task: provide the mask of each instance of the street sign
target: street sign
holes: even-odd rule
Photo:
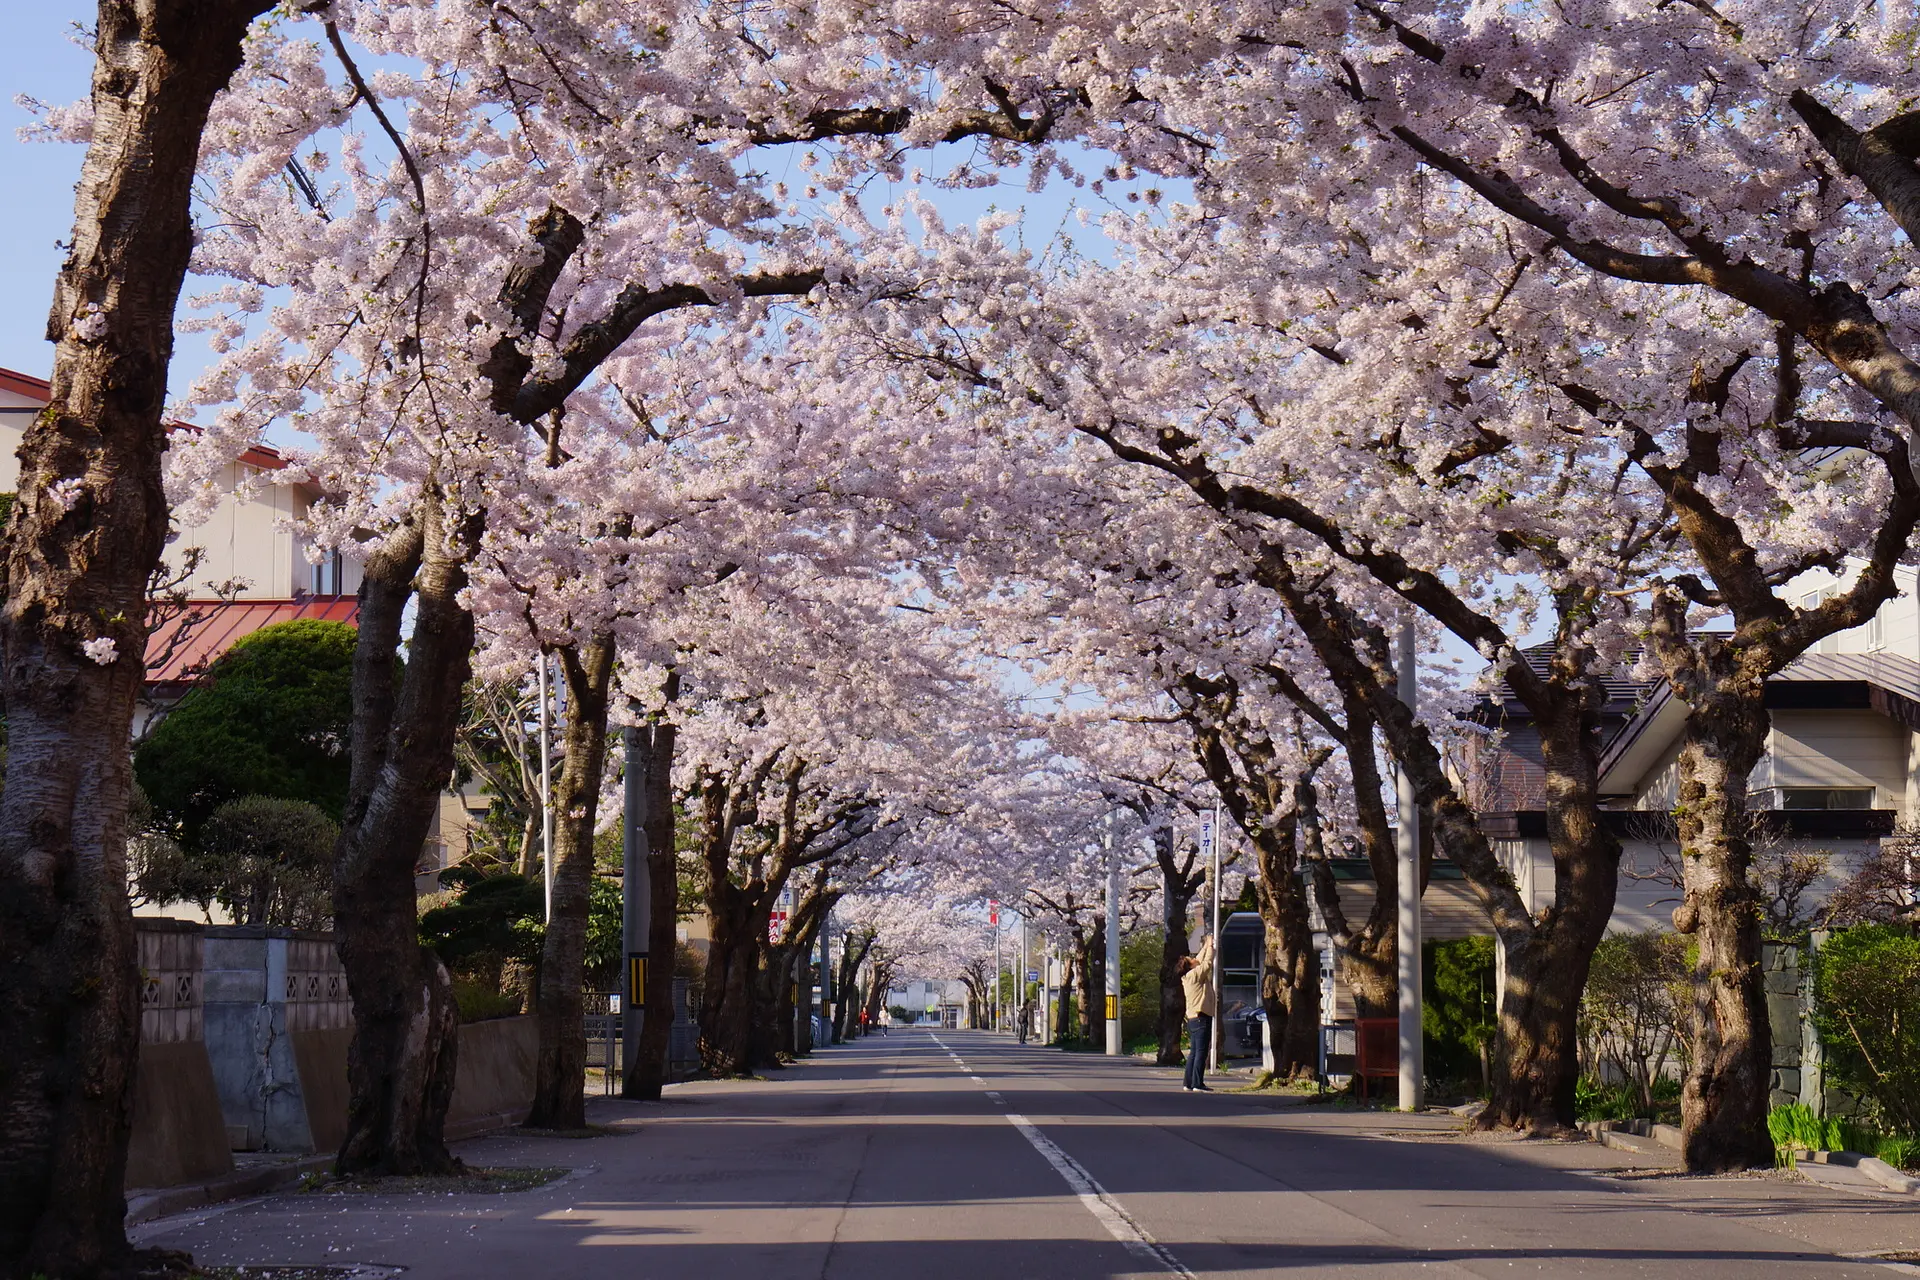
[[[1039,973],[1037,970],[1029,969],[1026,975],[1026,980],[1030,983],[1034,983],[1039,981]]]
[[[1203,810],[1200,815],[1200,852],[1202,857],[1210,859],[1213,853],[1215,836],[1213,813],[1209,810]]]
[[[989,921],[990,925],[998,926],[999,920],[998,905],[997,900],[989,900]]]
[[[1105,998],[1105,1018],[1109,1021],[1117,1020],[1119,1016],[1119,996],[1109,993]]]
[[[784,910],[774,910],[769,916],[769,941],[777,941],[788,918],[788,912]]]

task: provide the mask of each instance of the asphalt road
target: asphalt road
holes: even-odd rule
[[[1635,1157],[1589,1145],[1463,1138],[1455,1121],[1303,1106],[1255,1096],[1183,1094],[1175,1072],[1034,1048],[982,1033],[902,1031],[827,1051],[771,1080],[678,1085],[661,1104],[596,1103],[595,1118],[618,1132],[584,1141],[504,1135],[462,1145],[470,1164],[568,1166],[574,1174],[542,1189],[505,1195],[289,1194],[150,1224],[136,1232],[139,1243],[189,1250],[203,1263],[315,1263],[402,1267],[412,1277],[692,1280],[902,1280],[1090,1279],[1125,1276],[1436,1276],[1889,1277],[1892,1268],[1843,1255],[1920,1249],[1920,1209],[1911,1198],[1869,1198],[1772,1175],[1718,1180],[1631,1176]]]

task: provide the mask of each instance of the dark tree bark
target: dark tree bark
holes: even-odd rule
[[[438,801],[453,770],[454,746],[474,636],[473,616],[458,602],[482,528],[478,515],[453,510],[431,481],[413,517],[367,560],[360,596],[360,624],[354,661],[351,779],[333,877],[335,931],[354,1006],[355,1031],[348,1053],[349,1111],[347,1132],[336,1163],[337,1172],[406,1174],[449,1171],[460,1167],[444,1146],[444,1119],[454,1089],[457,1019],[450,979],[435,955],[418,941],[414,870]],[[402,619],[411,596],[415,608],[404,673],[395,689]]]
[[[701,848],[711,938],[700,1020],[701,1057],[708,1073],[734,1077],[774,1063],[781,1042],[773,1006],[781,995],[769,985],[778,975],[768,969],[769,927],[773,906],[796,871],[828,862],[873,830],[879,806],[862,796],[819,795],[806,792],[807,764],[776,754],[745,778],[729,779],[707,774],[701,779]],[[779,792],[777,813],[761,801],[777,770]],[[741,832],[750,829],[751,846],[738,848]],[[816,894],[813,909],[823,909]]]
[[[1356,930],[1346,914],[1326,852],[1315,783],[1307,779],[1299,790],[1305,860],[1312,878],[1315,899],[1342,964],[1342,972],[1360,1018],[1395,1017],[1397,1006],[1397,855],[1382,796],[1382,781],[1375,756],[1374,723],[1364,701],[1348,696],[1341,719],[1325,713],[1323,725],[1342,746],[1348,760],[1360,837],[1376,891],[1366,921]],[[1425,840],[1422,848],[1423,866],[1431,860],[1432,841]],[[1303,706],[1312,715],[1319,707]]]
[[[583,995],[586,939],[594,866],[594,837],[598,819],[598,802],[605,768],[610,689],[616,661],[613,635],[604,632],[580,647],[566,646],[557,650],[569,699],[564,741],[564,765],[552,791],[551,806],[556,815],[553,881],[550,910],[543,943],[537,1011],[539,1038],[534,1100],[526,1123],[531,1127],[578,1131],[586,1126],[584,1091],[586,1049]]]
[[[0,1273],[57,1277],[99,1274],[129,1264],[122,1193],[138,1038],[140,990],[125,861],[131,718],[144,678],[147,584],[160,559],[170,517],[162,484],[163,422],[175,308],[193,243],[188,205],[210,105],[241,63],[247,26],[270,6],[253,0],[100,0],[92,87],[93,133],[76,190],[74,236],[57,281],[47,334],[56,345],[50,402],[28,428],[20,452],[19,494],[7,534],[0,630],[9,749],[0,818],[0,963],[9,979],[0,1022]],[[82,650],[88,642],[111,642],[99,662]]]
[[[1481,1128],[1509,1128],[1531,1133],[1572,1127],[1578,1058],[1574,1021],[1593,952],[1614,909],[1621,846],[1598,819],[1598,711],[1605,695],[1600,681],[1590,678],[1592,651],[1580,640],[1580,600],[1561,600],[1553,655],[1544,676],[1519,661],[1509,667],[1509,679],[1541,727],[1543,760],[1548,779],[1547,819],[1555,873],[1553,902],[1536,917],[1522,900],[1510,871],[1493,852],[1473,813],[1455,789],[1437,745],[1395,692],[1384,634],[1326,591],[1306,589],[1293,577],[1290,563],[1276,550],[1261,561],[1262,578],[1281,598],[1342,694],[1364,700],[1408,778],[1435,844],[1459,865],[1490,918],[1506,964],[1489,1105],[1476,1122]],[[1452,613],[1463,630],[1473,625],[1438,597],[1438,589],[1421,592],[1435,613]]]
[[[856,976],[875,944],[876,934],[871,928],[850,928],[844,932],[835,988],[835,1039],[843,1042],[852,1038],[855,1032],[861,999]]]
[[[1275,1074],[1284,1078],[1317,1075],[1320,1010],[1319,973],[1304,885],[1299,875],[1298,830],[1301,779],[1284,777],[1272,742],[1239,722],[1236,706],[1241,693],[1232,677],[1207,680],[1189,675],[1181,682],[1176,697],[1193,734],[1196,757],[1236,823],[1254,846],[1257,868],[1256,895],[1263,924],[1264,957],[1261,996],[1273,1045]],[[1308,752],[1307,778],[1333,754],[1325,746]]]
[[[1106,912],[1095,910],[1093,926],[1087,930],[1084,943],[1078,950],[1077,970],[1079,981],[1081,1040],[1091,1048],[1104,1045],[1105,998],[1108,993],[1106,961],[1107,945]]]
[[[1156,1065],[1179,1065],[1184,1061],[1180,1045],[1184,1024],[1184,996],[1181,984],[1180,964],[1188,955],[1187,914],[1205,879],[1206,867],[1199,865],[1197,846],[1179,847],[1171,823],[1149,824],[1161,888],[1163,940],[1158,974],[1157,1033]]]
[[[670,1074],[671,1027],[678,1013],[674,1006],[674,958],[678,944],[678,874],[671,770],[677,741],[677,727],[664,715],[640,729],[639,767],[643,770],[643,807],[641,831],[646,843],[646,866],[651,888],[648,948],[651,959],[646,978],[644,1015],[633,1062],[623,1083],[623,1097],[657,1101]],[[678,698],[679,673],[670,671],[662,694],[669,707]]]

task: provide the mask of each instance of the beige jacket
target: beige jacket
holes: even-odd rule
[[[1215,940],[1211,934],[1205,941],[1196,957],[1196,966],[1183,975],[1182,983],[1186,1004],[1186,1016],[1189,1020],[1202,1015],[1213,1015],[1217,1008],[1213,979],[1214,948]]]

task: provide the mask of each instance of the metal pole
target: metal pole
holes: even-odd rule
[[[1019,948],[1019,957],[1015,974],[1015,998],[1013,1011],[1016,1022],[1016,1034],[1023,1034],[1031,1029],[1024,1024],[1026,1000],[1026,980],[1025,976],[1029,946],[1027,920],[1023,913],[1021,917]]]
[[[1403,765],[1396,762],[1398,895],[1396,950],[1398,964],[1399,1104],[1401,1111],[1418,1111],[1424,1107],[1424,1054],[1422,1020],[1422,930],[1419,871],[1419,813],[1411,777]],[[1398,696],[1411,712],[1417,705],[1417,677],[1414,646],[1414,629],[1410,615],[1402,615],[1398,639]]]
[[[990,900],[990,925],[993,931],[993,996],[991,1006],[992,1029],[996,1031],[1003,1029],[1001,1013],[1004,996],[1002,985],[1001,932],[998,922],[997,902]]]
[[[1210,877],[1212,881],[1212,935],[1214,942],[1213,970],[1210,979],[1213,988],[1215,1009],[1212,1024],[1211,1064],[1217,1071],[1223,1064],[1223,1040],[1221,1022],[1222,981],[1221,892],[1220,850],[1224,835],[1221,825],[1220,809],[1217,801],[1213,810],[1213,833]]]
[[[642,1026],[646,961],[650,945],[651,913],[650,860],[646,850],[643,818],[645,755],[640,749],[640,729],[630,725],[623,730],[624,776],[622,923],[622,951],[626,958],[622,1015],[622,1063],[624,1079],[634,1080],[637,1065],[635,1054]]]
[[[540,793],[544,892],[544,919],[550,920],[553,879],[552,853],[553,829],[550,799],[551,791],[551,753],[547,659],[542,652],[537,668],[537,687],[539,703],[538,727],[540,758]]]
[[[1108,1056],[1119,1056],[1122,1051],[1122,1032],[1119,995],[1119,961],[1120,883],[1119,866],[1111,831],[1106,834],[1108,865],[1106,906],[1106,947],[1103,988],[1105,1007],[1106,1052]]]

